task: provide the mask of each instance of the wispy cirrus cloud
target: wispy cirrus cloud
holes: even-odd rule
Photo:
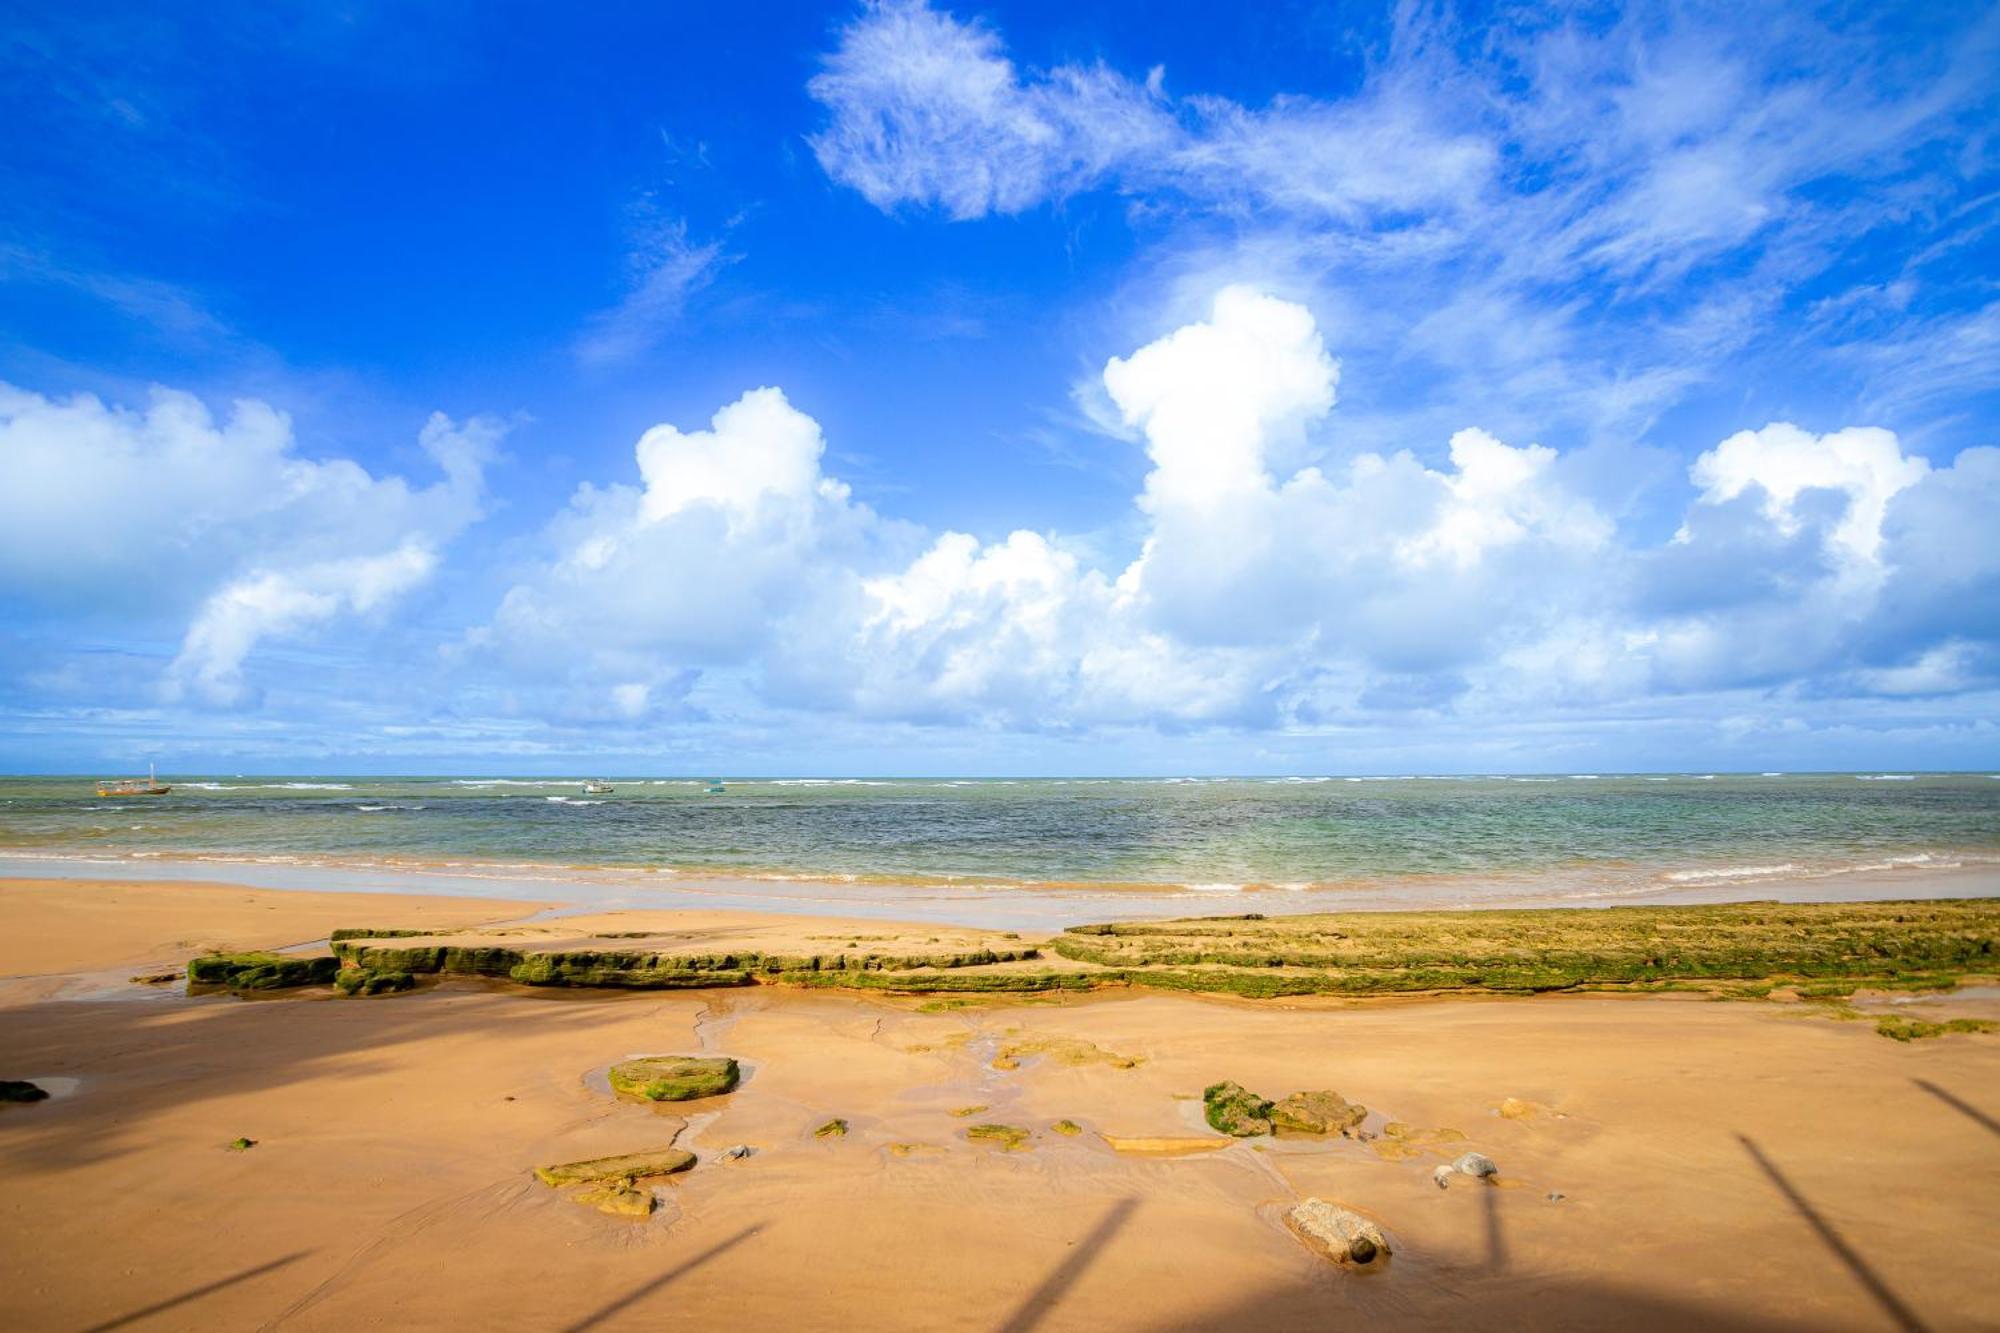
[[[1190,318],[1220,284],[1243,280],[1308,297],[1341,328],[1344,356],[1375,371],[1368,401],[1354,404],[1348,438],[1378,448],[1418,431],[1444,439],[1476,401],[1489,429],[1551,431],[1579,441],[1641,436],[1695,387],[1765,358],[1795,380],[1803,361],[1830,395],[1910,401],[1924,383],[1963,387],[2000,366],[1985,332],[1994,294],[1967,282],[1961,238],[1986,225],[1967,202],[2000,185],[2000,167],[1979,145],[2000,104],[1989,70],[2000,53],[2000,14],[1970,10],[1927,15],[1925,41],[1908,41],[1887,15],[1790,5],[1749,16],[1722,6],[1521,12],[1478,30],[1431,6],[1399,8],[1358,87],[1335,96],[1280,90],[1261,104],[1172,90],[1171,70],[1121,71],[1099,63],[1030,67],[1009,55],[1004,33],[921,0],[875,0],[844,29],[808,87],[826,115],[812,142],[825,173],[887,211],[936,210],[961,224],[1097,192],[1126,198],[1146,247],[1127,282],[1139,327]],[[1899,282],[1900,304],[1838,351],[1839,338],[1797,336],[1816,302]],[[1930,326],[1947,337],[1946,355],[1918,370],[1896,354]],[[1903,258],[1943,245],[1958,260],[1902,274]]]
[[[726,250],[722,240],[696,241],[685,220],[648,217],[628,255],[628,291],[617,304],[594,315],[575,345],[576,355],[584,364],[601,365],[626,361],[657,345],[680,321],[691,298],[709,286],[723,269],[738,258]]]

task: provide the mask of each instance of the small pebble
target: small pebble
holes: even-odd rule
[[[723,1160],[736,1160],[748,1157],[751,1151],[747,1145],[738,1144],[728,1148],[722,1154]]]
[[[1547,1200],[1551,1202],[1559,1202],[1565,1199],[1566,1196],[1560,1191],[1550,1191],[1546,1196]]]
[[[1452,1165],[1440,1165],[1433,1172],[1433,1180],[1440,1189],[1447,1189],[1451,1178],[1456,1172]]]

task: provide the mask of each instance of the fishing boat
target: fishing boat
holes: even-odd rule
[[[705,791],[705,794],[712,795],[725,794],[725,788],[723,782],[719,777],[711,780]]]
[[[613,793],[614,789],[613,785],[601,779],[586,780],[581,787],[584,795],[608,795]]]
[[[98,797],[149,796],[164,795],[170,793],[171,787],[158,781],[153,765],[149,765],[149,777],[143,780],[135,778],[99,780],[94,787]]]

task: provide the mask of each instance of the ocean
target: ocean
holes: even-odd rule
[[[789,886],[839,887],[839,906],[929,895],[960,902],[1012,890],[1144,898],[1148,911],[1253,899],[1259,909],[1637,901],[1757,896],[1760,888],[1784,884],[1787,896],[1842,896],[1841,880],[1924,884],[1944,870],[2000,875],[2000,776],[1985,774],[1722,774],[1328,778],[730,779],[713,795],[705,778],[620,779],[609,796],[584,796],[580,778],[174,777],[168,797],[99,799],[86,778],[0,778],[0,861],[16,872],[80,874],[103,865],[270,883],[364,882],[371,887],[514,884],[502,896],[555,896],[551,884],[589,885],[597,902],[652,903],[673,888],[728,883],[735,895],[823,908],[830,899]]]

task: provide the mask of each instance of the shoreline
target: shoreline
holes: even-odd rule
[[[1448,911],[1694,905],[1752,901],[1795,903],[2000,897],[2000,859],[1980,863],[1976,857],[1862,863],[1851,869],[1799,874],[1758,874],[1740,878],[1704,878],[1705,872],[1670,872],[1645,884],[1548,885],[1549,876],[1455,876],[1305,888],[1158,885],[951,883],[827,876],[701,876],[620,868],[476,862],[422,863],[303,857],[122,855],[0,853],[0,878],[61,881],[204,882],[260,889],[330,893],[377,893],[563,904],[559,911],[700,909],[851,917],[1010,929],[1051,930],[1108,919],[1170,918],[1239,910],[1281,913]]]

